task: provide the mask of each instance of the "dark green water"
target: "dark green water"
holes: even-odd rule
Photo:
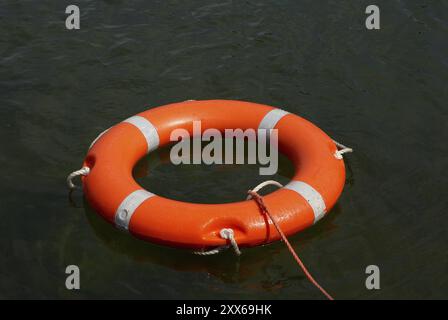
[[[79,191],[75,196],[75,205],[68,200],[65,178],[69,172],[79,168],[90,142],[104,129],[149,107],[190,99],[240,99],[277,106],[311,120],[335,139],[354,147],[356,152],[347,156],[348,180],[343,195],[330,215],[312,228],[290,239],[315,277],[334,297],[359,299],[448,298],[447,201],[446,195],[448,70],[448,6],[446,1],[374,1],[381,8],[381,31],[367,31],[364,25],[366,1],[75,1],[81,10],[81,30],[65,30],[65,7],[73,1],[31,1],[3,0],[0,4],[0,169],[0,298],[199,298],[322,299],[321,294],[309,284],[282,243],[246,250],[239,260],[231,252],[207,258],[134,240],[105,223],[85,204]],[[141,161],[136,170],[145,173],[145,161],[149,161],[149,175],[138,180],[152,191],[183,200],[233,201],[242,198],[247,190],[261,179],[253,168],[176,168],[150,159]],[[81,268],[81,290],[74,292],[65,289],[65,266],[75,264]],[[381,291],[365,290],[365,268],[372,263],[381,268]],[[280,179],[288,180],[288,161],[281,165]]]

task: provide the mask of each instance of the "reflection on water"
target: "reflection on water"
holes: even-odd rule
[[[0,2],[0,126],[2,179],[0,183],[1,204],[0,245],[0,298],[224,298],[287,299],[322,298],[302,275],[282,242],[246,250],[240,259],[228,252],[216,257],[198,257],[182,251],[144,243],[119,232],[96,216],[83,201],[79,191],[72,195],[79,208],[68,202],[64,179],[69,172],[79,168],[90,142],[102,131],[136,113],[155,106],[190,99],[239,99],[277,106],[311,120],[333,138],[354,148],[355,152],[347,156],[347,184],[338,204],[322,222],[290,239],[317,280],[337,298],[446,298],[448,290],[446,214],[448,205],[445,178],[448,146],[440,139],[446,136],[448,65],[448,4],[444,1],[376,1],[382,12],[381,31],[367,31],[364,26],[365,8],[369,3],[358,1],[263,0],[259,1],[76,1],[81,10],[81,30],[65,30],[65,5],[59,1],[21,1],[5,0]],[[134,173],[139,183],[156,193],[185,201],[228,202],[244,198],[246,190],[260,182],[255,166],[225,167],[175,167],[168,164],[151,164],[151,155],[140,162]],[[77,264],[81,270],[81,291],[71,293],[64,288],[66,265]],[[381,269],[381,291],[365,290],[365,266],[376,263]],[[291,174],[286,160],[277,179],[284,183]]]

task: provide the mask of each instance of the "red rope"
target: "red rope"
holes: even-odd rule
[[[249,190],[248,193],[256,202],[261,210],[263,214],[267,215],[271,220],[287,246],[290,252],[293,256],[296,261],[301,268],[308,279],[312,284],[316,287],[330,300],[335,300],[324,288],[322,288],[319,284],[313,277],[303,263],[283,232],[277,222],[270,213],[265,205],[262,197],[256,191]]]

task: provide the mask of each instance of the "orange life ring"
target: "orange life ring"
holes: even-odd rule
[[[178,102],[149,110],[130,118],[110,128],[93,143],[82,166],[90,168],[90,173],[82,178],[85,195],[91,206],[109,222],[141,239],[176,247],[203,248],[226,245],[226,240],[219,235],[221,228],[231,228],[234,232],[234,237],[239,246],[255,246],[278,240],[280,236],[272,224],[260,211],[255,201],[245,201],[223,204],[199,204],[176,201],[159,196],[143,189],[132,177],[132,170],[137,161],[149,152],[170,142],[170,131],[179,128],[187,129],[191,134],[193,121],[201,120],[202,129],[215,128],[220,130],[240,128],[244,130],[250,128],[278,129],[279,148],[293,163],[296,170],[292,181],[282,188],[265,196],[264,201],[286,235],[291,235],[312,225],[322,218],[333,206],[342,192],[345,180],[345,169],[343,160],[337,156],[337,147],[331,138],[313,124],[298,116],[270,106],[240,101],[218,100]]]

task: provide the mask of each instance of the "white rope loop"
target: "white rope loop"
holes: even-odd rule
[[[274,185],[280,188],[284,187],[283,186],[282,184],[274,180],[268,180],[259,184],[253,189],[250,191],[257,192],[263,188],[269,185]],[[249,200],[253,197],[249,194],[246,199],[247,200]]]
[[[72,190],[76,188],[77,186],[73,183],[73,179],[77,177],[78,176],[87,176],[90,172],[90,168],[86,166],[78,170],[71,173],[66,179],[68,187]]]
[[[339,149],[335,152],[334,156],[338,159],[343,159],[343,154],[348,153],[354,152],[353,151],[353,149],[342,144],[334,140],[333,141]]]

